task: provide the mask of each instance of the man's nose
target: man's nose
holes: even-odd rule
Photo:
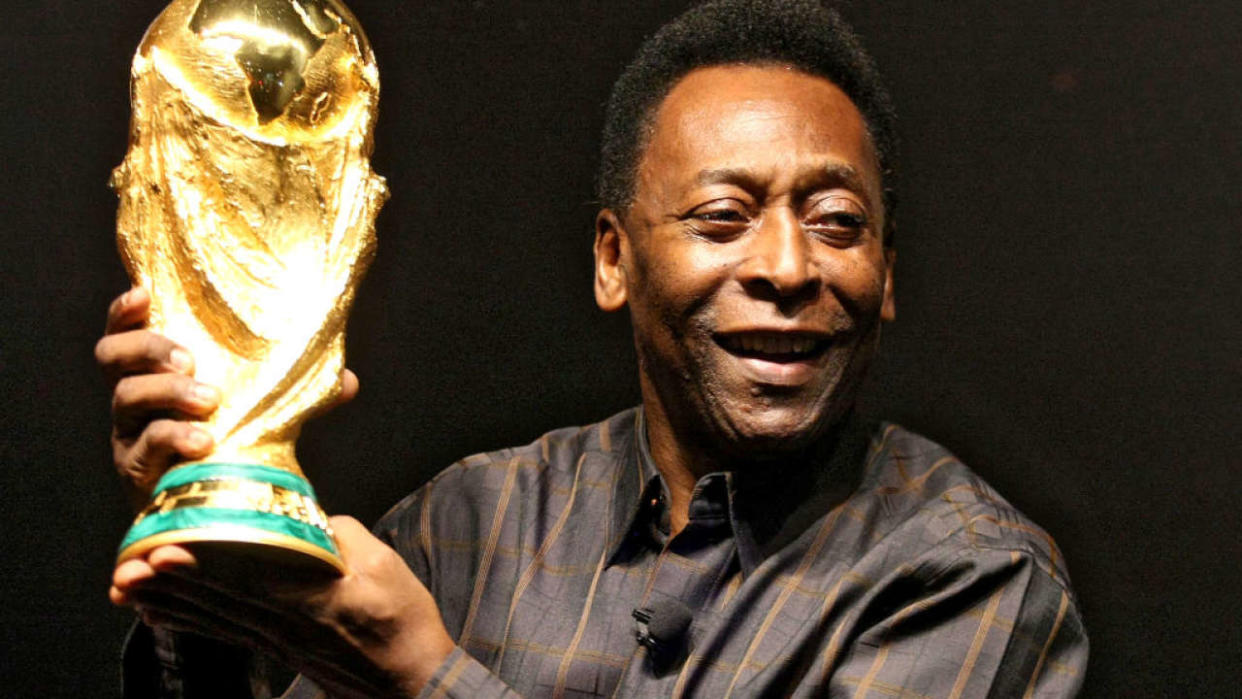
[[[817,292],[818,278],[811,256],[811,243],[793,211],[788,208],[781,207],[766,211],[757,229],[752,232],[746,258],[739,268],[739,279],[751,294],[783,303],[812,296]]]

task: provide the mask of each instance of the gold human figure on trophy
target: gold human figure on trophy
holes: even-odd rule
[[[273,543],[339,566],[323,516],[297,463],[293,446],[303,422],[339,394],[346,318],[357,286],[375,251],[374,219],[388,193],[383,178],[371,171],[372,131],[379,95],[378,73],[370,45],[354,17],[336,0],[174,0],[151,25],[134,58],[131,76],[132,121],[128,154],[111,179],[120,200],[117,229],[120,253],[134,283],[152,290],[151,328],[193,350],[198,380],[220,387],[223,398],[218,410],[200,426],[214,435],[216,448],[205,464],[189,464],[170,472],[122,545],[122,559],[164,543],[205,540]]]

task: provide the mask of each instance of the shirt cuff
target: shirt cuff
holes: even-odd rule
[[[443,698],[448,699],[487,699],[492,698],[521,699],[518,694],[488,669],[459,647],[455,647],[448,657],[443,661],[418,695],[419,699]]]

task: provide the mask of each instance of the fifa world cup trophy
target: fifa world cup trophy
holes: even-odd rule
[[[189,348],[196,359],[196,379],[220,387],[223,399],[216,413],[199,425],[214,436],[217,447],[208,459],[177,466],[164,475],[120,546],[119,561],[134,557],[162,544],[197,542],[329,570],[344,571],[328,522],[296,460],[294,445],[304,420],[333,402],[340,391],[345,323],[356,287],[374,254],[374,219],[387,195],[384,179],[372,172],[369,161],[379,91],[378,74],[371,48],[356,19],[338,0],[174,0],[150,26],[135,56],[131,74],[132,119],[128,154],[111,179],[120,201],[117,227],[119,250],[132,280],[152,291],[150,328]]]

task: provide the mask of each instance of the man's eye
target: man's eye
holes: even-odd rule
[[[688,212],[683,219],[689,230],[699,236],[719,241],[734,239],[746,231],[752,222],[752,217],[742,203],[731,200],[716,200],[702,205]]]
[[[847,211],[835,211],[813,216],[806,223],[807,228],[827,238],[837,241],[851,241],[861,236],[867,225],[867,220],[864,215]]]
[[[731,209],[717,209],[715,210],[700,211],[694,213],[693,217],[699,220],[716,223],[745,223],[746,217],[742,212]]]
[[[830,215],[821,217],[817,223],[845,228],[861,228],[865,226],[866,222],[864,217],[860,215],[846,212],[838,212]]]

